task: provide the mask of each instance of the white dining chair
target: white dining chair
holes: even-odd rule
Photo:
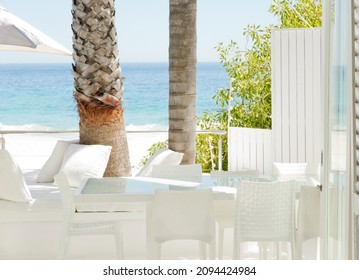
[[[304,242],[310,239],[316,238],[317,246],[317,256],[319,256],[320,236],[319,224],[320,208],[320,190],[313,186],[300,185],[299,192],[299,198],[297,201],[297,229],[296,233],[297,245],[297,258],[302,260],[302,252],[303,242]],[[273,162],[273,175],[278,176],[279,179],[287,179],[299,176],[318,174],[318,166],[313,164],[301,163],[285,163]]]
[[[223,254],[225,230],[234,228],[235,206],[235,201],[227,200],[219,200],[214,202],[215,208],[215,214],[216,222],[218,233],[218,259],[223,259]],[[250,177],[254,177],[259,176],[259,170],[251,170],[229,171],[224,171],[214,170],[209,174],[213,177],[226,177],[231,176]]]
[[[237,186],[236,209],[234,236],[234,259],[241,259],[241,243],[246,242],[257,242],[261,245],[260,248],[266,249],[262,252],[258,252],[265,258],[267,257],[267,244],[272,243],[287,242],[291,244],[291,255],[293,259],[296,255],[295,230],[295,212],[294,193],[295,185],[294,181],[257,182],[253,181],[243,181]],[[277,258],[279,258],[279,251],[277,251]]]
[[[303,242],[310,239],[317,238],[317,256],[319,256],[319,249],[320,241],[319,243],[320,231],[320,189],[310,186],[301,186],[299,197],[297,220],[296,241],[297,259],[302,259],[302,250]]]
[[[192,177],[201,177],[202,175],[202,168],[201,164],[189,164],[187,165],[153,165],[152,174],[153,177],[160,178],[173,178]]]
[[[82,221],[76,218],[76,211],[72,191],[67,181],[66,175],[62,172],[54,176],[55,184],[59,187],[60,191],[63,208],[63,225],[57,257],[59,259],[64,259],[68,249],[71,236],[98,235],[113,235],[115,239],[115,245],[117,257],[119,259],[123,259],[123,238],[120,223],[116,221],[99,221],[89,222],[88,220]]]
[[[162,259],[162,245],[167,242],[178,240],[196,240],[200,242],[199,251],[200,259],[207,258],[206,247],[209,247],[209,259],[215,259],[215,226],[212,191],[211,189],[189,190],[160,190],[156,190],[153,204],[149,204],[147,208],[147,253],[149,259]]]

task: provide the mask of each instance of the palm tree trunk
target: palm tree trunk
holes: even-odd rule
[[[80,122],[80,144],[99,144],[112,146],[112,150],[105,176],[127,176],[131,174],[129,154],[122,106],[123,84],[124,79],[121,75],[117,42],[117,34],[115,26],[115,7],[114,0],[73,0],[72,12],[73,16],[72,30],[73,34],[74,62],[73,66],[74,86],[74,96],[77,102]]]
[[[197,0],[170,0],[170,14],[169,18],[170,22],[169,59],[169,133],[169,148],[178,152],[184,152],[182,164],[190,164],[195,162],[196,150],[196,121],[195,117],[196,109],[196,65],[197,61],[196,48],[197,43],[196,24]]]

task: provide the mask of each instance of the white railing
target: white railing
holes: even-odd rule
[[[76,130],[0,130],[0,144],[1,149],[5,149],[5,138],[4,136],[8,134],[49,134],[72,133],[77,133],[80,131]],[[227,134],[227,132],[222,130],[197,130],[196,133],[199,134],[211,134],[218,135],[219,139],[218,144],[218,169],[222,171],[222,160],[223,162],[222,155],[222,136]],[[137,133],[141,134],[152,133],[168,133],[168,131],[166,130],[153,130],[149,131],[127,131],[127,133],[132,134],[132,133],[136,134]]]

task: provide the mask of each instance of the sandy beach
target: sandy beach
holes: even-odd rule
[[[58,133],[54,134],[8,134],[4,135],[5,141],[5,148],[11,153],[21,169],[40,169],[47,160],[56,144],[57,140],[74,140],[79,138],[77,133]],[[127,137],[129,148],[132,171],[132,175],[136,174],[139,168],[139,164],[143,156],[145,156],[149,147],[154,143],[159,141],[163,141],[167,139],[167,132],[142,132],[132,131],[127,133]]]

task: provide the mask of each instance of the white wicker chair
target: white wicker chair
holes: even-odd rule
[[[215,208],[215,214],[216,222],[218,230],[218,259],[223,259],[223,255],[224,239],[225,229],[234,229],[235,205],[235,201],[220,200],[214,202]],[[259,176],[259,170],[251,170],[229,171],[222,171],[216,170],[211,172],[210,176],[215,177],[242,176],[245,177],[255,176]]]
[[[236,211],[234,238],[234,259],[240,259],[241,247],[241,242],[258,242],[265,245],[269,242],[290,242],[291,246],[291,256],[294,257],[296,253],[295,232],[295,197],[294,199],[295,181],[266,182],[242,181],[237,188]],[[264,251],[264,257],[266,257],[266,251]],[[279,251],[276,255],[279,256]]]
[[[319,257],[320,235],[320,230],[319,226],[320,218],[320,190],[314,187],[302,185],[300,187],[298,204],[297,221],[296,242],[297,258],[302,260],[302,246],[304,241],[314,238],[317,238],[317,254]],[[312,165],[305,163],[285,163],[273,162],[273,174],[284,180],[299,176],[309,175],[318,173],[318,166]]]

